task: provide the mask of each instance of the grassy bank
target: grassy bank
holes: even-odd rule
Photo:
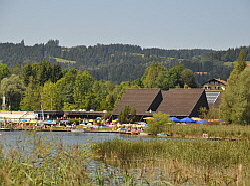
[[[193,124],[181,125],[171,124],[167,124],[164,130],[167,133],[174,136],[183,137],[193,137],[200,138],[205,133],[207,133],[209,137],[215,137],[234,138],[249,138],[250,140],[250,126],[230,125],[205,125]]]

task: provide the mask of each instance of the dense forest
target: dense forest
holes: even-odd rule
[[[200,49],[184,50],[169,50],[153,48],[149,49],[142,49],[139,45],[119,44],[108,44],[110,45],[99,44],[92,46],[81,45],[69,48],[59,45],[59,40],[51,40],[44,44],[36,44],[32,46],[25,45],[24,41],[17,43],[0,43],[0,62],[7,65],[9,68],[13,68],[17,64],[23,67],[27,64],[38,63],[42,61],[49,61],[53,64],[60,63],[61,69],[69,69],[74,68],[82,71],[86,70],[91,74],[94,79],[99,80],[112,81],[117,85],[124,81],[132,81],[141,78],[145,70],[152,61],[158,61],[165,67],[169,69],[178,64],[183,64],[185,68],[189,69],[196,73],[196,80],[198,85],[212,78],[220,78],[226,80],[233,68],[234,62],[237,58],[241,49],[245,49],[246,56],[246,60],[250,60],[250,46],[245,46],[235,49],[229,49],[225,51],[217,51]]]

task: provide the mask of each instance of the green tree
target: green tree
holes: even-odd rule
[[[119,115],[119,122],[125,124],[127,123],[131,123],[135,120],[136,116],[136,109],[134,107],[126,106],[121,111]]]
[[[232,108],[232,123],[246,125],[246,124],[250,124],[250,85],[249,87],[250,81],[250,70],[249,68],[245,68],[245,69],[241,74],[240,72],[239,79],[235,87],[234,94],[235,97],[233,98],[236,100]]]
[[[7,105],[9,105],[10,110],[16,110],[20,109],[20,102],[23,96],[25,89],[25,88],[24,84],[22,80],[18,75],[12,74],[11,77],[2,79],[1,84],[1,89],[2,95],[4,95],[6,97]]]
[[[43,109],[48,110],[60,110],[62,109],[61,102],[61,96],[59,90],[58,92],[58,88],[55,83],[51,82],[52,81],[47,81],[46,83],[45,81],[43,88],[42,86],[41,97],[41,102],[43,106]]]
[[[198,87],[197,86],[194,73],[192,70],[188,69],[184,69],[181,73],[180,77],[183,83],[189,87],[194,88]]]
[[[61,106],[63,110],[70,110],[75,109],[74,93],[74,89],[76,77],[79,72],[77,69],[71,69],[67,71],[64,71],[64,75],[63,78],[62,78],[56,82],[56,85],[60,94],[61,98]]]
[[[63,75],[61,67],[59,63],[57,63],[53,65],[52,70],[51,81],[55,83],[56,82],[63,77]]]
[[[169,88],[184,87],[184,84],[181,78],[181,73],[184,69],[184,65],[182,64],[178,65],[176,65],[176,66],[168,70],[168,74],[167,77],[169,84]]]
[[[11,74],[15,74],[21,77],[22,77],[22,74],[23,70],[20,64],[15,64],[13,68],[11,70]]]
[[[40,97],[41,87],[35,83],[33,76],[31,76],[29,82],[28,86],[25,91],[23,99],[22,99],[20,104],[21,110],[40,110],[41,108],[41,101]]]
[[[155,114],[154,113],[153,118],[155,118],[147,121],[148,125],[148,127],[146,131],[146,132],[151,134],[154,135],[158,135],[156,134],[161,133],[165,131],[166,131],[167,122],[168,123],[172,122],[170,120],[170,116],[166,114],[163,114],[160,112]]]
[[[35,73],[33,72],[33,68],[31,68],[35,65],[27,64],[26,64],[23,69],[23,77],[25,86],[28,86],[30,78],[30,76],[34,77]]]
[[[0,79],[1,81],[4,77],[5,78],[10,74],[10,70],[8,68],[6,64],[4,64],[0,63]]]
[[[237,62],[236,60],[236,64],[227,81],[228,83],[228,84],[225,91],[223,92],[222,97],[222,102],[220,106],[220,110],[223,117],[227,122],[232,123],[234,119],[234,115],[235,113],[233,111],[236,103],[238,102],[237,97],[238,92],[237,91],[237,84],[240,83],[241,83],[239,79],[240,75],[244,70],[246,67],[245,55],[244,50],[241,50]]]
[[[52,64],[48,61],[43,61],[39,63],[35,71],[36,79],[41,87],[42,86],[43,86],[45,82],[52,79]]]
[[[207,108],[203,107],[202,108],[201,107],[199,111],[200,113],[200,118],[207,119],[216,119],[221,118],[219,108],[217,108],[213,107],[208,110]]]
[[[74,92],[74,98],[77,108],[83,108],[90,109],[88,108],[92,105],[91,104],[89,104],[90,99],[89,101],[86,100],[93,98],[91,92],[92,87],[94,82],[94,80],[90,73],[86,71],[78,73],[75,81]]]
[[[164,77],[163,75],[164,73],[162,72],[166,72],[166,68],[160,63],[155,61],[153,61],[147,69],[146,69],[144,74],[142,78],[142,83],[145,89],[146,88],[158,88],[162,81]]]

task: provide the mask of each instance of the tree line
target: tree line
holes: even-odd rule
[[[75,68],[67,69],[62,69],[59,63],[53,64],[48,61],[43,61],[39,63],[27,64],[22,68],[19,64],[9,70],[6,64],[0,64],[0,74],[1,80],[0,93],[2,98],[5,97],[7,108],[5,109],[14,110],[38,110],[42,109],[49,110],[65,110],[82,109],[105,110],[112,111],[119,101],[125,91],[129,88],[160,88],[165,90],[176,87],[197,87],[194,74],[190,69],[187,69],[181,64],[169,69],[165,68],[160,62],[153,61],[145,71],[141,78],[131,81],[123,81],[118,85],[111,81],[101,80],[95,80],[88,71],[81,71]]]
[[[81,45],[69,48],[59,45],[59,40],[50,40],[46,43],[38,44],[31,46],[25,45],[24,41],[17,43],[0,43],[0,62],[7,65],[10,69],[16,65],[20,65],[23,67],[27,64],[38,63],[42,61],[49,61],[53,64],[60,63],[62,69],[69,69],[74,68],[83,71],[87,71],[97,80],[113,81],[117,85],[124,81],[132,81],[141,78],[146,69],[152,61],[157,61],[164,65],[164,67],[168,69],[173,67],[178,64],[183,64],[185,68],[187,68],[195,72],[206,72],[204,73],[198,73],[195,78],[199,85],[203,82],[212,78],[219,78],[227,80],[233,68],[233,63],[230,65],[225,65],[225,62],[232,62],[236,61],[240,51],[244,47],[246,55],[246,60],[250,60],[250,46],[243,46],[237,49],[229,49],[226,51],[217,51],[200,49],[184,50],[169,50],[153,48],[149,49],[142,49],[139,45],[119,44],[99,44],[91,46]]]

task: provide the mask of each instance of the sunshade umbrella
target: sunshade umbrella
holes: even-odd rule
[[[192,119],[188,117],[184,117],[186,118],[180,119],[180,122],[185,123],[195,123],[195,120]]]
[[[146,117],[142,119],[147,119],[145,120],[150,119],[155,119],[152,117]]]
[[[195,123],[198,124],[210,124],[210,123],[203,119],[197,122]]]
[[[180,119],[179,119],[175,117],[172,117],[170,118],[172,122],[180,122]]]

